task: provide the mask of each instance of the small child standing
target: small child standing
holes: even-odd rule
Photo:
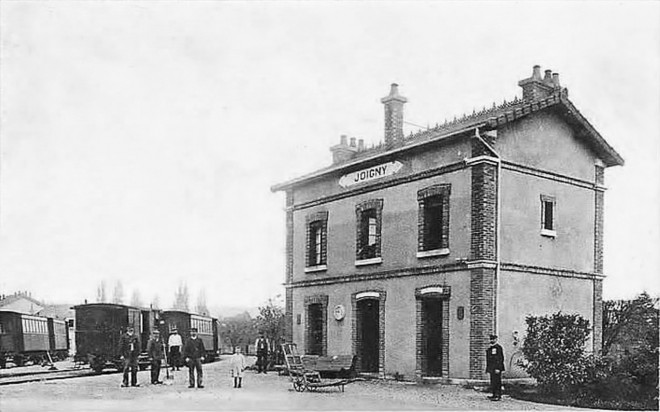
[[[241,388],[243,373],[246,366],[246,358],[242,355],[240,347],[236,347],[234,353],[230,359],[230,363],[231,373],[233,378],[234,384],[234,388]]]

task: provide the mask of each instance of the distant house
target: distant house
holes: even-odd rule
[[[385,143],[367,148],[363,140],[342,136],[338,144],[330,148],[334,159],[330,166],[271,188],[286,193],[286,337],[308,355],[356,354],[358,371],[381,377],[402,375],[413,378],[485,378],[486,351],[490,334],[499,334],[507,359],[506,377],[514,377],[514,364],[525,329],[525,316],[560,312],[581,314],[594,326],[588,347],[596,353],[601,350],[605,169],[625,163],[568,98],[568,90],[560,86],[558,75],[547,69],[543,78],[539,66],[534,66],[531,77],[519,81],[523,96],[455,119],[409,136],[403,136],[403,107],[407,99],[399,95],[396,83],[382,100],[385,112]]]
[[[5,311],[9,311],[31,315],[37,314],[44,309],[44,304],[33,298],[29,292],[16,292],[11,295],[0,295],[0,310]]]

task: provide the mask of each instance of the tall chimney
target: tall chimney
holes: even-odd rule
[[[385,145],[388,150],[403,143],[403,105],[407,102],[406,98],[398,94],[398,86],[396,83],[392,83],[389,95],[381,99],[381,101],[384,105],[385,119]]]
[[[551,70],[545,70],[545,79],[541,79],[540,68],[539,64],[533,67],[533,72],[531,77],[518,82],[518,84],[523,90],[523,100],[533,100],[546,97],[551,94],[554,88],[553,86]]]

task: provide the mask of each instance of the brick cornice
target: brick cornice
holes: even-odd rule
[[[547,171],[526,165],[504,160],[503,159],[502,164],[503,169],[517,172],[537,177],[555,181],[589,189],[598,190],[601,186],[597,185],[593,182],[564,175],[557,173]]]
[[[340,283],[359,282],[380,279],[396,278],[410,276],[419,276],[467,270],[467,266],[463,263],[452,263],[444,265],[437,265],[386,271],[375,272],[360,274],[354,274],[314,279],[299,281],[290,283],[283,285],[287,288],[297,288],[313,286],[326,285]]]
[[[543,267],[511,263],[501,262],[501,270],[508,271],[529,273],[541,275],[547,275],[564,277],[586,279],[603,279],[604,275],[599,273],[591,272],[578,271],[566,269]]]

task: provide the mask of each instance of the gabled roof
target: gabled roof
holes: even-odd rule
[[[359,152],[348,162],[332,165],[314,172],[271,187],[271,191],[280,191],[351,167],[360,164],[365,163],[428,144],[449,139],[463,134],[475,128],[481,128],[485,130],[491,130],[539,111],[549,109],[553,110],[560,115],[577,130],[577,137],[590,147],[602,160],[607,167],[625,164],[623,158],[605,140],[569,100],[567,89],[557,90],[546,97],[533,100],[524,100],[517,97],[509,102],[505,101],[500,105],[494,105],[488,109],[483,109],[453,120],[405,137],[402,145],[387,151],[384,144],[380,144],[366,150]]]

